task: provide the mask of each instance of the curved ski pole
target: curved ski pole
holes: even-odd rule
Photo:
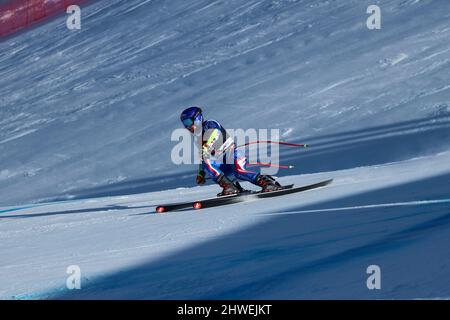
[[[275,144],[291,146],[296,147],[302,147],[306,148],[310,146],[306,144],[299,144],[286,142],[278,141],[263,140],[259,140],[257,141],[252,141],[238,146],[235,148],[239,148],[247,146],[254,144],[259,144],[263,143],[268,144]]]
[[[249,166],[261,166],[272,167],[284,169],[291,169],[295,167],[292,165],[280,165],[268,163],[263,163],[257,162],[255,163],[248,163]]]

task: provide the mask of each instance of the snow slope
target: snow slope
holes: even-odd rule
[[[83,22],[81,31],[67,31],[64,16],[0,42],[0,294],[0,298],[290,298],[450,298],[448,239],[450,184],[450,2],[443,0],[376,0],[382,11],[382,30],[369,31],[366,27],[366,9],[373,1],[254,0],[138,1],[100,0],[82,8]],[[280,172],[282,182],[301,185],[332,177],[335,182],[329,187],[283,198],[243,203],[196,212],[188,211],[158,216],[149,214],[162,202],[199,198],[217,193],[217,186],[194,187],[192,166],[175,166],[170,160],[170,133],[179,126],[178,111],[191,104],[203,105],[207,114],[230,128],[279,128],[285,140],[312,144],[309,150],[282,149],[282,164],[295,164],[295,170]],[[65,286],[69,264],[81,267],[83,290],[70,293]],[[375,263],[382,269],[382,290],[371,291],[366,288],[366,268]]]
[[[285,140],[297,140],[325,147],[327,162],[311,153],[312,160],[290,173],[318,172],[407,159],[412,156],[430,154],[448,149],[450,100],[449,95],[449,22],[450,3],[445,0],[409,1],[405,0],[379,1],[382,11],[382,29],[373,31],[366,29],[367,7],[372,1],[348,0],[344,1],[288,0],[281,1],[243,0],[222,1],[200,0],[133,1],[103,0],[82,8],[82,30],[68,31],[63,17],[0,43],[0,204],[9,205],[48,199],[102,195],[149,191],[176,186],[193,185],[192,177],[186,175],[192,168],[174,165],[170,160],[170,133],[180,126],[178,119],[181,108],[194,104],[202,105],[209,116],[221,121],[228,128],[279,128]],[[299,154],[292,162],[304,163]],[[356,133],[364,136],[364,140],[357,139]]]
[[[447,251],[450,235],[450,152],[437,155],[384,165],[282,178],[281,182],[303,184],[334,177],[333,185],[320,189],[286,196],[282,199],[273,198],[196,211],[192,210],[161,215],[153,214],[155,206],[168,199],[176,201],[208,196],[216,191],[214,186],[156,192],[144,194],[45,204],[37,207],[8,212],[2,209],[0,229],[2,259],[0,265],[0,297],[27,299],[57,298],[106,299],[189,299],[240,298],[253,299],[282,298],[287,299],[334,298],[370,299],[377,298],[450,298],[450,256]],[[72,291],[66,290],[66,268],[71,265],[78,265],[82,271],[81,290]],[[369,291],[366,286],[366,267],[379,264],[382,274],[381,290]]]

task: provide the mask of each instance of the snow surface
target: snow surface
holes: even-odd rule
[[[295,299],[324,298],[424,298],[449,297],[450,282],[448,244],[450,240],[450,151],[439,155],[390,164],[282,178],[283,183],[306,184],[332,177],[336,180],[330,186],[298,194],[230,205],[224,207],[168,213],[161,215],[153,214],[155,206],[165,201],[192,200],[210,195],[215,191],[215,186],[156,192],[144,194],[45,204],[19,210],[2,209],[0,229],[2,260],[0,266],[1,298],[157,299],[232,298],[260,299],[273,298]],[[366,268],[374,263],[382,269],[382,290],[371,291],[366,288]],[[82,273],[82,289],[76,292],[66,289],[66,268],[71,265],[79,265]]]
[[[82,8],[83,21],[81,31],[67,31],[64,16],[0,42],[0,206],[0,298],[136,298],[140,299],[207,298],[450,298],[449,211],[450,207],[450,2],[446,0],[396,0],[374,1],[382,8],[382,30],[366,29],[366,9],[373,1],[254,0],[138,1],[100,0]],[[218,191],[216,186],[194,187],[194,166],[175,166],[170,160],[170,133],[179,126],[179,110],[194,103],[203,106],[207,114],[230,128],[280,128],[284,140],[311,144],[311,149],[282,149],[282,164],[295,164],[295,169],[278,173],[282,182],[301,185],[332,177],[336,180],[330,186],[300,194],[203,210],[156,215],[151,214],[157,204],[212,196]],[[65,286],[69,265],[81,266],[83,290],[69,292]],[[382,267],[382,290],[368,290],[366,268],[373,263]]]

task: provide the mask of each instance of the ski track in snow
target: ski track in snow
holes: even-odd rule
[[[415,201],[392,203],[388,203],[368,205],[345,207],[334,208],[311,210],[294,211],[282,212],[278,213],[264,214],[265,215],[288,215],[292,214],[313,213],[321,213],[330,212],[345,211],[366,209],[381,208],[399,207],[410,206],[418,206],[440,204],[445,204],[450,203],[450,199],[439,199],[435,200]]]

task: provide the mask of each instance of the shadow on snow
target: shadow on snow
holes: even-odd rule
[[[30,218],[50,216],[61,215],[71,214],[86,213],[99,212],[99,213],[107,211],[127,210],[132,209],[149,208],[155,206],[140,206],[134,207],[114,205],[107,205],[109,206],[90,208],[82,209],[66,210],[60,211],[44,212],[29,214],[5,215],[0,215],[0,219],[9,219]]]
[[[256,299],[353,298],[358,299],[435,297],[450,296],[450,277],[448,247],[450,239],[450,204],[428,204],[417,206],[353,209],[336,212],[294,213],[299,210],[320,209],[371,204],[449,198],[450,188],[450,173],[422,180],[307,206],[293,206],[282,212],[268,211],[264,214],[275,214],[266,221],[231,234],[171,254],[157,261],[145,263],[91,281],[78,292],[64,291],[48,298],[69,299],[116,299]],[[382,272],[382,290],[368,290],[366,286],[366,268],[372,264],[380,265]],[[301,200],[301,194],[289,196],[291,200],[297,198]],[[292,214],[280,215],[287,212]]]

